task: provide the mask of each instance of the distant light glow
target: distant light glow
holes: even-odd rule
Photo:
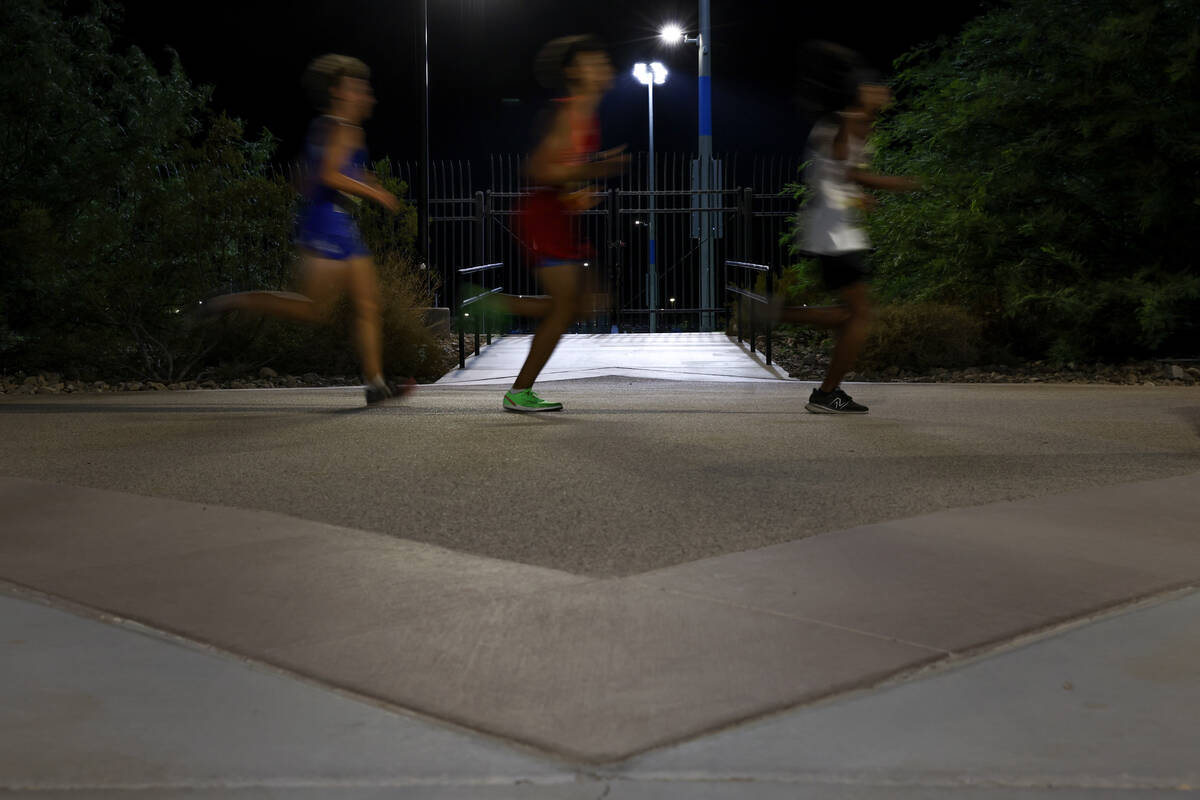
[[[666,83],[667,74],[667,70],[663,64],[659,62],[653,62],[648,66],[644,63],[640,62],[634,65],[633,74],[638,81],[644,85],[649,85],[652,83],[659,85]]]
[[[663,41],[668,44],[676,44],[683,40],[684,36],[682,28],[676,24],[668,24],[661,29],[660,34]]]

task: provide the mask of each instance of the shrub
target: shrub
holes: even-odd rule
[[[899,60],[898,104],[877,130],[878,164],[884,172],[925,175],[928,188],[911,196],[885,196],[870,220],[879,292],[889,300],[951,302],[988,321],[987,332],[1029,357],[1119,357],[1200,347],[1200,278],[1192,238],[1200,223],[1197,176],[1200,166],[1200,18],[1196,0],[1009,0],[972,22],[953,40],[920,49]]]
[[[937,368],[950,369],[972,366],[979,363],[983,344],[982,323],[959,307],[935,303],[915,303],[900,305],[884,305],[875,310],[867,340],[856,368],[864,370],[881,370],[893,366],[900,369],[922,372]]]
[[[278,372],[290,374],[359,375],[359,364],[354,342],[354,315],[349,300],[343,299],[335,308],[327,323],[315,325],[285,320],[250,318],[234,315],[224,323],[225,346],[216,356],[225,363],[222,373],[230,375],[250,373],[263,366],[270,366]],[[431,296],[423,275],[405,259],[391,258],[379,262],[384,370],[389,377],[412,376],[423,382],[434,380],[451,367],[440,339],[426,327],[423,312],[430,304]]]
[[[137,48],[122,49],[112,26],[120,11],[104,0],[79,5],[55,0],[8,0],[0,6],[0,218],[0,370],[57,370],[67,374],[174,381],[187,379],[211,364],[258,366],[277,359],[307,371],[329,369],[352,374],[358,371],[346,339],[322,329],[264,320],[199,325],[187,311],[213,292],[284,288],[295,265],[292,234],[297,192],[270,165],[276,142],[269,133],[247,140],[241,123],[211,110],[209,89],[192,85],[177,58],[162,74]],[[409,267],[416,213],[408,204],[394,217],[366,204],[357,212],[363,234],[382,266],[389,365],[395,372],[430,377],[441,360],[427,333],[400,310],[427,305],[433,289]],[[399,196],[405,191],[388,164],[377,165],[382,181]]]

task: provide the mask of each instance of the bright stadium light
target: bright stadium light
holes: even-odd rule
[[[680,43],[684,40],[684,34],[682,28],[676,24],[669,24],[661,28],[660,35],[664,43],[672,45]]]
[[[661,43],[665,45],[696,44],[698,48],[697,98],[698,118],[698,158],[694,164],[693,188],[698,191],[693,196],[693,210],[698,212],[699,252],[700,283],[701,291],[699,304],[701,308],[710,308],[716,303],[714,234],[716,217],[711,210],[714,206],[713,190],[717,189],[715,178],[716,167],[712,155],[711,0],[698,0],[698,25],[689,36],[680,24],[674,22],[665,24],[659,29]],[[715,319],[710,311],[703,311],[700,317],[700,329],[709,331],[714,330]]]
[[[659,62],[653,62],[648,66],[644,63],[639,63],[634,66],[633,73],[634,77],[641,83],[648,86],[652,84],[661,85],[665,83],[667,78],[667,70],[663,64]]]
[[[648,89],[648,119],[649,137],[648,194],[649,264],[647,279],[647,298],[650,309],[649,324],[651,334],[657,331],[657,316],[655,312],[658,302],[658,281],[656,248],[655,169],[654,126],[653,102],[654,86],[665,84],[667,77],[667,70],[661,62],[654,62],[649,65],[639,62],[634,65],[633,76]],[[635,220],[634,225],[641,225],[640,220]]]

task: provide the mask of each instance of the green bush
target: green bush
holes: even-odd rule
[[[314,325],[284,320],[248,317],[238,314],[213,325],[224,332],[226,347],[217,354],[224,366],[213,373],[230,377],[254,372],[265,365],[285,374],[359,375],[359,365],[354,342],[353,309],[344,298],[335,308],[327,323]],[[385,374],[393,377],[412,376],[423,382],[433,381],[453,365],[443,351],[443,344],[426,325],[423,312],[431,303],[431,293],[422,274],[406,260],[393,256],[379,260],[383,349]]]
[[[305,372],[332,369],[351,374],[357,371],[345,338],[321,329],[265,321],[200,324],[189,313],[203,297],[221,291],[285,288],[297,264],[291,240],[297,196],[294,188],[271,166],[276,142],[268,132],[248,141],[240,123],[210,109],[210,89],[193,87],[176,58],[163,74],[137,48],[119,49],[113,27],[118,7],[96,0],[82,12],[63,0],[5,0],[0,11],[0,215],[0,371],[56,370],[69,376],[172,381],[190,378],[212,364],[253,366],[277,359]],[[428,376],[441,364],[437,351],[399,310],[427,305],[433,288],[408,267],[416,222],[410,205],[394,216],[364,205],[357,214],[365,238],[382,263],[390,365],[398,372]],[[386,162],[378,166],[382,181],[399,195],[404,188]]]
[[[364,239],[373,256],[379,275],[385,373],[394,376],[413,376],[425,381],[439,377],[449,368],[438,340],[426,326],[423,310],[432,305],[437,285],[428,272],[419,271],[412,262],[416,225],[416,210],[406,202],[395,215],[376,205],[363,202],[355,208],[354,215]],[[345,299],[336,308],[327,325],[311,325],[279,320],[243,320],[236,322],[242,340],[224,354],[246,372],[268,365],[280,372],[355,375],[360,371],[353,343],[353,310]],[[380,183],[399,197],[405,195],[406,185],[396,177],[391,162],[383,159],[374,165]],[[269,284],[248,285],[241,288],[285,289],[290,281],[276,278]]]
[[[961,306],[984,321],[986,337],[1029,357],[1108,358],[1200,350],[1200,277],[1193,240],[1200,223],[1200,6],[1197,0],[1011,0],[967,25],[958,38],[917,50],[900,60],[897,108],[879,125],[877,164],[885,173],[926,175],[927,190],[910,196],[885,196],[870,220],[879,293],[892,302],[931,301]]]
[[[900,305],[884,305],[874,311],[870,329],[857,369],[869,371],[883,370],[893,366],[903,370],[926,372],[932,369],[952,369],[978,365],[983,348],[982,323],[960,308],[937,303],[913,303]]]

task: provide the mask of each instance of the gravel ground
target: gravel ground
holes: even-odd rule
[[[956,369],[936,369],[918,372],[891,367],[884,370],[865,370],[849,373],[846,379],[852,381],[932,383],[1042,383],[1191,386],[1200,382],[1200,359],[1134,361],[1122,363],[1073,363],[1059,364],[1043,361],[1014,364],[988,364]],[[830,360],[829,349],[809,337],[781,335],[773,341],[773,361],[795,378],[806,380],[822,380]],[[761,349],[765,348],[765,337],[759,337],[756,345]]]

